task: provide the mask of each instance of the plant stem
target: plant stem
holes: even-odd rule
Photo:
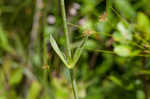
[[[64,30],[66,38],[67,51],[69,59],[70,61],[71,58],[71,50],[69,36],[68,30],[67,23],[66,15],[65,8],[64,0],[61,0],[61,9],[62,13],[63,21]],[[78,99],[77,90],[76,82],[74,76],[73,75],[73,71],[71,68],[69,71],[69,75],[71,79],[73,92],[74,95],[74,99]]]
[[[63,22],[64,30],[66,38],[67,50],[69,58],[71,59],[71,49],[70,45],[69,36],[68,30],[67,23],[66,15],[65,8],[64,0],[61,0],[61,12],[62,10],[61,14],[62,12]]]
[[[74,95],[74,99],[78,99],[78,95],[77,90],[76,82],[73,72],[73,70],[70,70],[70,74],[69,72],[70,75],[72,86],[73,91]]]

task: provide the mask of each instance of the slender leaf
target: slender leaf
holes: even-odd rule
[[[65,55],[61,52],[56,42],[51,34],[50,35],[50,42],[54,50],[60,58],[64,64],[68,67],[69,67],[69,66],[66,59],[65,60]]]
[[[6,34],[1,24],[0,25],[0,48],[1,48],[6,51],[11,52],[12,52],[12,49],[9,44],[7,35]]]
[[[14,85],[15,85],[19,84],[23,77],[22,69],[18,69],[14,71],[11,75],[11,79],[9,80],[9,84],[13,86]]]
[[[116,85],[123,86],[122,81],[116,77],[114,76],[110,76],[109,79],[113,81]]]
[[[74,54],[72,64],[72,68],[73,68],[79,59],[83,51],[87,41],[88,37],[88,34],[83,40],[81,44],[76,50]]]
[[[28,94],[27,99],[37,99],[38,95],[39,95],[42,88],[42,87],[39,82],[35,81],[32,83],[32,84]]]

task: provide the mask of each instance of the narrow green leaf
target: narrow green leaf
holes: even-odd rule
[[[50,42],[54,50],[60,58],[64,64],[68,67],[70,67],[68,64],[66,58],[65,60],[65,55],[61,52],[56,42],[51,34],[50,35]]]
[[[39,95],[42,88],[42,87],[39,82],[35,81],[32,83],[32,84],[28,94],[27,99],[37,99],[38,95]]]
[[[140,11],[137,15],[137,23],[136,27],[138,31],[143,32],[141,35],[143,36],[145,40],[149,40],[150,38],[150,27],[149,29],[150,25],[150,21],[149,17],[145,14],[141,12]]]
[[[12,52],[12,49],[9,44],[7,35],[6,34],[1,24],[0,25],[0,48],[1,48],[6,51],[11,52]]]
[[[12,86],[17,84],[20,83],[21,79],[22,81],[23,75],[22,70],[20,69],[18,69],[14,71],[11,75],[11,79],[9,80],[9,84],[12,85]]]
[[[72,68],[73,68],[79,59],[83,51],[86,44],[86,42],[88,38],[88,36],[86,36],[83,40],[81,44],[76,50],[74,54],[72,64],[71,62],[72,66],[71,64]]]
[[[114,76],[110,76],[109,79],[115,83],[116,85],[123,86],[122,81],[118,78]]]

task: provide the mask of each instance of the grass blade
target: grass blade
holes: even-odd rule
[[[50,35],[50,42],[54,50],[60,58],[64,64],[68,67],[68,65],[67,60],[66,60],[64,55],[60,50],[56,42],[51,34]]]
[[[73,58],[72,67],[73,65],[72,69],[73,68],[79,59],[83,51],[87,40],[88,40],[88,36],[86,36],[83,40],[81,44],[76,50],[74,55]]]

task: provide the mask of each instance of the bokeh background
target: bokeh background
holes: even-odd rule
[[[150,57],[149,59],[150,50],[150,0],[65,0],[68,25],[69,27],[69,32],[71,40],[71,44],[72,50],[78,46],[86,32],[91,33],[92,34],[86,43],[85,49],[74,71],[77,82],[79,98],[82,99],[150,99],[150,81],[149,77],[150,73]],[[73,95],[70,82],[68,75],[68,71],[51,47],[49,40],[49,34],[53,35],[62,51],[66,52],[65,37],[63,31],[63,25],[61,13],[60,0],[0,0],[0,99],[73,99]]]

